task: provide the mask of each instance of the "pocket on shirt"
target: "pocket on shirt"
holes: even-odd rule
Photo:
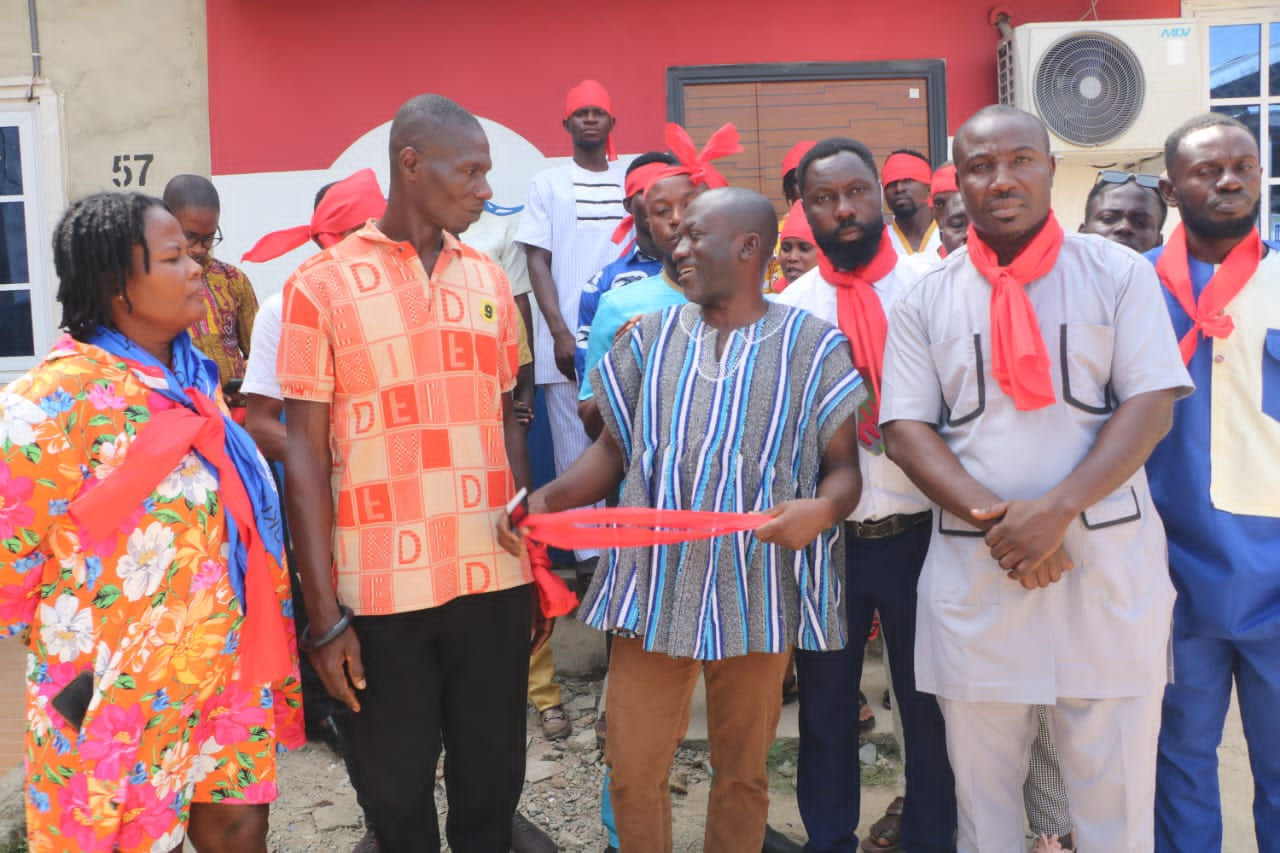
[[[1091,324],[1061,324],[1059,339],[1059,356],[1063,399],[1069,405],[1093,415],[1107,415],[1114,409],[1114,400],[1110,385],[1115,333],[1113,327]]]
[[[1262,411],[1273,419],[1280,420],[1280,329],[1267,329],[1264,345],[1262,361]]]
[[[954,428],[978,418],[985,410],[986,396],[985,362],[983,356],[981,334],[976,333],[946,340],[930,346],[932,360],[938,367],[944,406],[943,423]]]
[[[1124,486],[1109,495],[1083,511],[1081,515],[1083,525],[1090,532],[1140,520],[1142,515],[1136,492],[1132,486]]]

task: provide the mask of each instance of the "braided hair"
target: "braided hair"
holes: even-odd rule
[[[65,212],[54,230],[53,239],[54,266],[59,282],[56,298],[62,306],[61,326],[77,340],[86,341],[99,326],[113,327],[111,301],[117,295],[122,296],[132,310],[126,290],[127,280],[133,272],[133,246],[142,247],[142,270],[150,272],[150,260],[144,234],[144,215],[152,207],[166,207],[160,199],[137,192],[105,192],[91,195],[73,203]]]

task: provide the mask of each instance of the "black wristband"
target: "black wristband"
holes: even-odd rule
[[[340,618],[321,636],[313,641],[310,636],[310,624],[304,629],[299,639],[299,646],[305,651],[315,650],[333,642],[350,627],[354,614],[349,607],[339,604]]]

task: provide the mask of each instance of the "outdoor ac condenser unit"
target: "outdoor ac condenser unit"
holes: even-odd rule
[[[1139,162],[1161,152],[1166,135],[1185,119],[1207,109],[1207,82],[1203,79],[1202,28],[1195,19],[1155,19],[1026,24],[1015,28],[997,50],[999,100],[1040,116],[1049,127],[1053,152],[1063,158],[1099,166]]]

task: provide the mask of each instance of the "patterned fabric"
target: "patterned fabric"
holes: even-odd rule
[[[604,421],[628,460],[619,505],[737,512],[762,511],[790,499],[815,495],[822,456],[834,431],[852,415],[864,391],[851,362],[847,341],[837,329],[800,310],[772,303],[757,323],[732,332],[718,361],[715,354],[715,330],[703,323],[699,306],[689,304],[646,315],[590,375]],[[712,661],[754,652],[783,652],[790,646],[816,650],[839,648],[845,644],[842,584],[843,552],[838,525],[822,533],[814,544],[798,552],[758,542],[750,532],[677,545],[610,550],[605,570],[597,570],[580,610],[587,625],[644,639],[645,650]]]
[[[206,304],[206,315],[189,329],[194,345],[217,364],[221,383],[243,378],[258,302],[250,281],[240,269],[211,257],[204,273]]]
[[[450,234],[429,278],[413,246],[390,240],[371,223],[336,246],[312,257],[286,282],[278,370],[284,397],[332,404],[333,487],[336,498],[334,549],[338,597],[361,615],[382,615],[439,606],[460,595],[495,591],[531,582],[530,570],[496,544],[491,514],[510,499],[513,489],[504,442],[501,395],[515,386],[519,316],[500,267]]]
[[[190,802],[268,803],[276,797],[275,754],[277,743],[292,747],[304,742],[297,674],[272,688],[239,681],[238,646],[243,613],[227,576],[227,525],[214,471],[198,456],[190,453],[108,539],[94,541],[67,514],[70,501],[103,481],[126,459],[133,440],[148,427],[151,412],[173,405],[149,387],[156,380],[96,347],[64,338],[39,366],[0,393],[0,631],[15,635],[28,625],[26,768],[28,840],[32,851],[168,851],[182,839]],[[92,700],[79,732],[50,705],[51,699],[81,672],[93,673]],[[273,584],[283,605],[280,616],[292,634],[288,578],[283,566],[273,560]]]
[[[661,261],[642,252],[638,246],[634,246],[621,257],[611,262],[587,281],[581,294],[578,313],[578,323],[576,336],[577,346],[575,365],[580,383],[585,383],[588,342],[592,325],[602,297],[615,288],[620,288],[658,274],[662,266]]]

